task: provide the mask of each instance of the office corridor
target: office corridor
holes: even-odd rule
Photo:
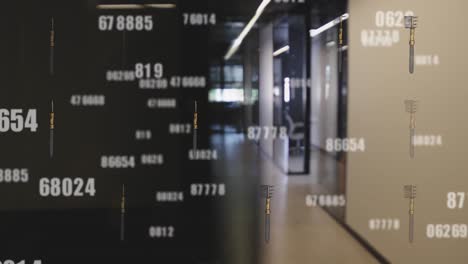
[[[271,205],[271,238],[268,244],[263,241],[264,209],[264,199],[258,199],[256,222],[258,229],[259,259],[261,264],[301,264],[306,259],[311,260],[315,263],[379,263],[376,259],[369,253],[342,227],[326,212],[320,207],[306,207],[305,197],[309,194],[322,192],[324,188],[317,180],[320,173],[329,173],[333,170],[316,170],[311,167],[312,175],[302,176],[287,176],[263,153],[258,148],[256,144],[245,140],[243,134],[219,134],[212,137],[212,143],[226,159],[216,162],[214,170],[223,173],[223,177],[233,186],[240,188],[235,191],[235,197],[231,197],[231,206],[234,210],[226,213],[228,221],[235,228],[231,228],[231,236],[234,241],[233,250],[244,248],[243,252],[248,251],[245,241],[255,239],[242,231],[241,222],[245,225],[250,221],[247,214],[243,214],[250,205],[241,203],[247,202],[246,196],[241,195],[246,193],[241,181],[256,182],[260,185],[275,185]],[[233,254],[233,263],[240,263],[250,256],[244,254]],[[324,155],[319,152],[315,152],[314,155]],[[222,171],[222,169],[227,167],[231,169]],[[323,178],[333,177],[330,174]]]
[[[465,50],[468,0],[133,0],[3,1],[5,14],[1,16],[0,75],[0,264],[92,264],[96,263],[245,264],[468,264],[468,177],[462,164],[468,163],[468,102],[468,54]]]

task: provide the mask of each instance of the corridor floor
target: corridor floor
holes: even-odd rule
[[[304,264],[308,263],[333,264],[356,264],[379,263],[376,259],[364,248],[326,212],[321,207],[307,207],[305,201],[306,194],[320,193],[322,187],[317,181],[316,173],[321,172],[312,170],[312,175],[304,176],[287,176],[262,153],[254,143],[245,141],[243,136],[239,134],[228,134],[212,136],[212,144],[219,150],[223,160],[218,162],[215,166],[215,172],[224,168],[233,168],[223,173],[226,180],[232,185],[242,189],[242,181],[252,183],[257,181],[260,184],[274,185],[274,192],[271,204],[271,241],[265,244],[263,230],[264,220],[263,216],[264,204],[264,199],[258,199],[258,213],[253,220],[246,215],[250,208],[244,196],[233,197],[231,208],[226,217],[233,228],[230,234],[235,242],[231,245],[232,255],[232,263],[248,263],[255,251],[249,250],[246,245],[250,238],[245,236],[241,230],[254,220],[257,224],[259,249],[257,255],[261,264]],[[246,203],[241,204],[242,198]],[[252,177],[258,177],[255,181]]]

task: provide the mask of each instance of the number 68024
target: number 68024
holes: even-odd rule
[[[95,186],[95,178],[90,178],[85,181],[84,179],[80,178],[73,178],[75,179],[67,178],[62,179],[58,178],[41,178],[39,182],[39,192],[42,197],[49,197],[47,196],[57,197],[61,196],[66,197],[81,197],[86,194],[90,196],[95,196],[96,191]]]

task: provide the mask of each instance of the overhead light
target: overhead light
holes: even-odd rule
[[[245,38],[251,29],[259,18],[263,12],[264,10],[271,1],[272,0],[263,0],[259,7],[257,9],[255,14],[249,22],[244,28],[238,37],[234,40],[229,49],[224,57],[224,60],[228,60],[235,54]]]
[[[105,4],[97,5],[96,7],[97,9],[110,10],[122,10],[137,9],[152,8],[163,9],[167,9],[176,8],[176,4],[165,3],[167,4]]]
[[[274,57],[278,56],[283,53],[286,52],[288,52],[290,48],[289,45],[287,45],[275,51],[273,54]]]
[[[309,31],[310,35],[312,38],[333,27],[339,24],[340,22],[340,21],[344,21],[348,19],[350,14],[346,13],[325,24],[319,28],[317,29],[312,29]],[[341,17],[341,20],[340,19]]]

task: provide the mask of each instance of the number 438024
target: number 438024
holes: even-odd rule
[[[23,109],[0,109],[0,132],[6,132],[11,131],[16,133],[21,132],[25,129],[30,129],[31,132],[36,132],[38,127],[37,118],[37,113],[36,109],[29,109],[23,113]]]

